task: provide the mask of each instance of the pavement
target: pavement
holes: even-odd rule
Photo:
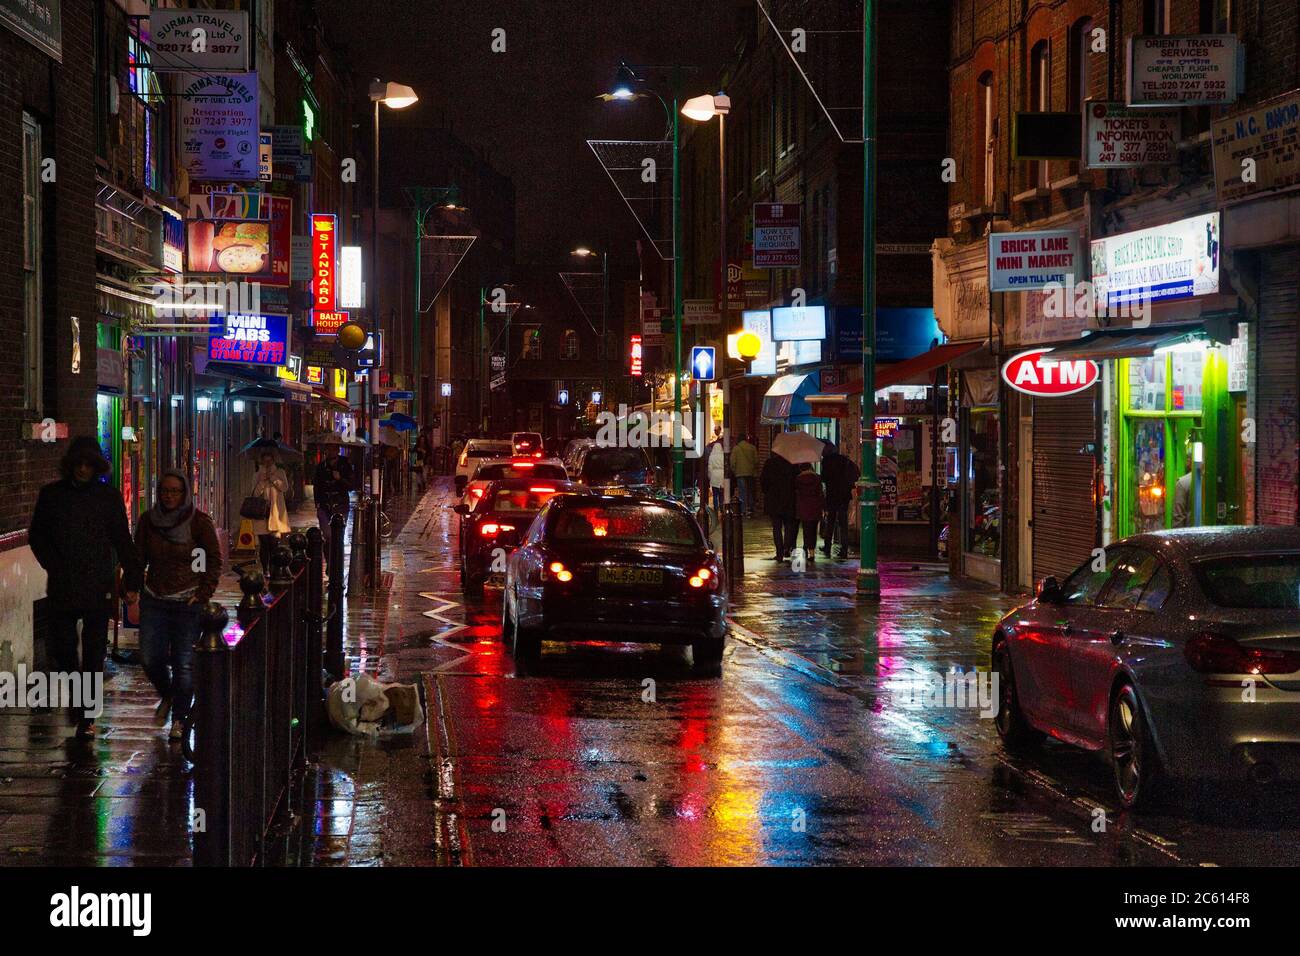
[[[819,560],[804,573],[770,560],[766,521],[746,525],[746,575],[732,587],[732,632],[720,678],[698,677],[684,649],[622,644],[546,645],[538,675],[518,678],[501,641],[499,592],[490,587],[484,602],[463,603],[454,563],[456,523],[447,481],[413,503],[385,558],[387,589],[349,600],[345,645],[353,671],[421,684],[429,713],[418,733],[383,738],[331,737],[294,796],[295,816],[277,832],[271,862],[287,865],[1141,865],[1296,864],[1300,851],[1293,795],[1277,800],[1205,801],[1141,818],[1119,812],[1109,795],[1107,767],[1097,758],[1054,743],[1013,758],[999,745],[991,721],[975,708],[924,707],[914,692],[917,675],[986,668],[992,625],[1016,600],[986,588],[953,581],[941,564],[882,562],[882,599],[874,605],[856,597],[856,562]],[[0,863],[188,863],[189,778],[177,751],[151,723],[153,699],[137,667],[123,667],[108,683],[107,733],[90,745],[77,744],[41,716],[0,716]]]

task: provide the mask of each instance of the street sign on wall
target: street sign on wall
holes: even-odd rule
[[[1091,244],[1092,279],[1097,300],[1111,306],[1138,301],[1162,301],[1218,293],[1219,287],[1220,213],[1214,212],[1158,226],[1094,240]]]
[[[754,207],[753,254],[752,263],[755,268],[798,268],[800,264],[800,218],[801,206],[796,203],[756,203]]]
[[[717,324],[720,320],[720,313],[714,309],[714,299],[688,299],[683,301],[682,321],[684,326]]]
[[[160,9],[155,1],[150,11],[149,28],[152,51],[149,67],[157,72],[243,72],[248,70],[250,39],[247,11],[204,9]]]
[[[224,317],[224,329],[209,336],[208,360],[267,366],[280,366],[286,364],[288,353],[289,319],[288,315],[260,314],[231,314]]]
[[[230,181],[254,181],[258,179],[259,137],[259,91],[257,73],[250,72],[233,74],[183,74],[179,110],[179,125],[183,162],[191,180]]]
[[[993,233],[989,233],[988,270],[991,291],[1021,291],[1039,289],[1050,283],[1066,284],[1069,276],[1082,277],[1079,234],[1074,230],[1048,230]]]
[[[323,312],[335,312],[337,307],[336,280],[336,252],[337,218],[334,214],[313,213],[310,220],[311,236],[311,270],[310,286],[314,309]]]
[[[1002,367],[1002,379],[1012,388],[1023,393],[1040,397],[1062,397],[1080,392],[1095,384],[1099,376],[1099,369],[1096,363],[1088,359],[1069,359],[1058,362],[1052,360],[1051,349],[1034,349],[1017,354],[1006,361]]]
[[[1233,34],[1199,35],[1133,36],[1128,40],[1127,101],[1129,106],[1192,105],[1221,105],[1235,103],[1244,71],[1244,59],[1237,36]]]
[[[1177,162],[1176,144],[1180,136],[1180,115],[1177,110],[1132,109],[1118,102],[1087,101],[1084,111],[1085,137],[1085,163],[1088,168],[1118,168],[1173,164]]]

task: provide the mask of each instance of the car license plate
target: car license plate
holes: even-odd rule
[[[599,568],[598,577],[598,582],[604,584],[629,585],[643,585],[662,584],[663,570],[620,566],[607,566]]]
[[[602,489],[601,493],[605,495],[616,496],[625,496],[629,495],[629,491],[625,488],[620,486],[613,486]]]

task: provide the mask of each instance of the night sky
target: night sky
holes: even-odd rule
[[[487,150],[491,164],[514,179],[517,197],[517,258],[524,263],[564,263],[575,244],[610,245],[611,266],[631,267],[639,229],[586,143],[588,138],[657,139],[664,131],[664,111],[654,99],[607,103],[596,97],[609,89],[620,58],[632,63],[701,65],[694,93],[708,92],[734,48],[737,0],[475,0],[471,2],[443,0],[320,0],[319,7],[329,36],[357,72],[413,86],[421,101],[405,111],[385,111],[384,124],[450,125],[459,138]],[[506,30],[506,53],[490,52],[493,28]]]

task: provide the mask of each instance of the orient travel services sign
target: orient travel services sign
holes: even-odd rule
[[[1017,291],[1038,290],[1049,284],[1065,284],[1072,281],[1066,277],[1082,275],[1080,241],[1077,232],[1070,230],[1050,230],[995,233],[989,235],[988,260],[989,288],[993,291]]]
[[[1002,367],[1002,377],[1006,384],[1017,391],[1039,397],[1058,397],[1070,395],[1083,391],[1095,384],[1099,376],[1099,369],[1095,362],[1087,359],[1076,359],[1057,362],[1052,360],[1050,349],[1035,349],[1020,353],[1007,360]]]
[[[1233,34],[1207,35],[1133,36],[1128,41],[1128,80],[1127,101],[1129,106],[1196,105],[1222,105],[1235,103],[1244,71],[1244,62],[1237,36]]]

